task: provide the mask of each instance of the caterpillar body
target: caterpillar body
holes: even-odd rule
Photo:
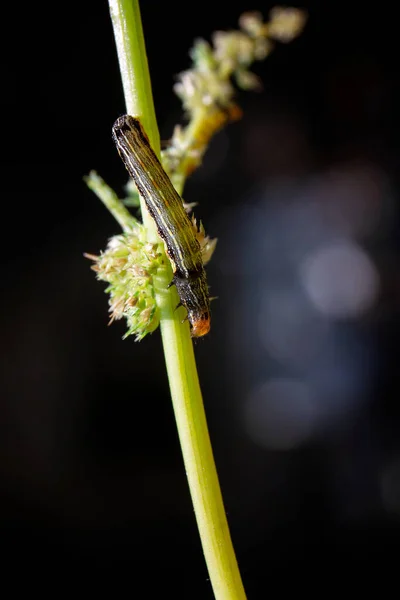
[[[192,337],[202,337],[210,331],[210,301],[200,244],[196,237],[192,224],[184,208],[182,200],[150,145],[148,138],[139,120],[129,115],[123,115],[114,123],[112,133],[117,149],[128,172],[145,202],[148,211],[155,222],[158,233],[163,242],[174,273],[173,278],[181,303],[186,308]]]

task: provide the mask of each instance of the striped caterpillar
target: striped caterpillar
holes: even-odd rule
[[[149,213],[155,222],[158,233],[164,244],[166,253],[171,263],[174,275],[171,285],[175,285],[182,305],[186,308],[192,337],[202,337],[210,331],[210,300],[200,244],[196,236],[191,222],[184,208],[182,200],[176,191],[168,176],[150,145],[148,138],[139,120],[129,115],[124,115],[115,122],[113,128],[113,138],[123,162],[145,203]]]

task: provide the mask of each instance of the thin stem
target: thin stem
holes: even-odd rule
[[[126,105],[127,113],[140,118],[154,150],[159,156],[160,152],[160,139],[156,120],[149,72],[142,27],[139,4],[137,0],[109,0],[109,6],[117,49]]]
[[[130,213],[126,207],[122,203],[114,192],[95,171],[91,171],[88,176],[83,179],[87,185],[97,196],[103,203],[125,232],[132,230],[136,222],[135,218]]]
[[[174,309],[179,301],[175,288],[166,289],[173,273],[166,259],[167,268],[155,278],[156,298],[160,313],[161,332],[172,399],[184,461],[202,544],[216,600],[246,600],[230,536],[211,447],[188,323],[181,324],[183,311]],[[138,0],[109,0],[110,7],[123,83],[127,112],[142,119],[154,148],[159,156],[159,141],[152,98]],[[155,235],[155,227],[142,203],[143,220],[151,236]]]

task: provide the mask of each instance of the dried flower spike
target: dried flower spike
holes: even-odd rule
[[[253,62],[265,59],[274,48],[274,41],[289,42],[299,35],[306,21],[306,12],[293,8],[275,7],[270,12],[270,20],[264,23],[260,12],[244,13],[239,20],[240,31],[217,31],[212,36],[212,45],[201,39],[197,40],[190,54],[193,61],[192,68],[181,73],[174,89],[181,100],[189,121],[185,128],[176,127],[169,145],[163,153],[163,164],[177,186],[181,188],[185,180],[200,164],[211,137],[230,121],[238,119],[241,113],[240,109],[234,102],[235,89],[232,83],[232,78],[240,88],[247,90],[256,90],[261,88],[260,79],[248,69]]]

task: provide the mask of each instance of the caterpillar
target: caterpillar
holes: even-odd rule
[[[170,261],[174,275],[171,284],[175,284],[182,305],[186,308],[192,337],[202,337],[210,331],[210,299],[200,244],[196,237],[192,224],[184,208],[182,200],[150,145],[149,140],[139,120],[129,115],[124,115],[117,119],[112,128],[113,138],[120,156],[130,176],[133,180],[146,205],[148,211],[155,223],[158,233],[164,244],[166,253]]]

